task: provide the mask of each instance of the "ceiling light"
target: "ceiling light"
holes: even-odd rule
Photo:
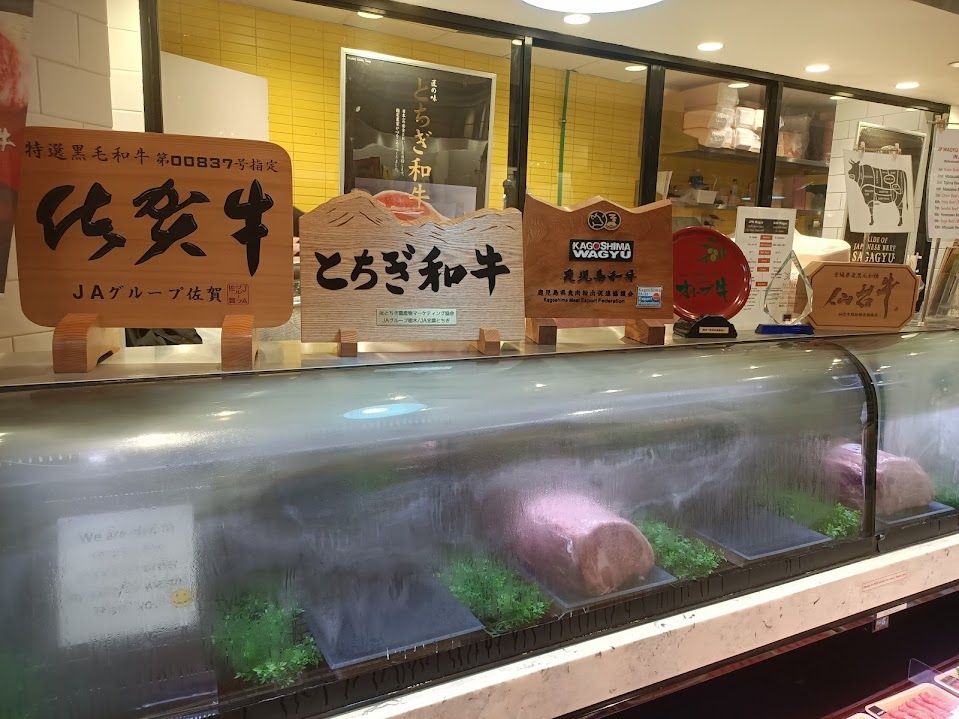
[[[895,88],[899,90],[910,90],[915,89],[919,87],[919,83],[914,81],[905,81],[896,83]]]
[[[625,11],[632,10],[656,4],[663,0],[523,0],[528,4],[538,8],[564,13],[580,14],[586,12],[594,14]]]
[[[574,13],[565,16],[563,19],[566,24],[577,25],[582,25],[590,22],[590,16],[585,14],[578,13]]]
[[[750,83],[744,82],[732,82],[734,83],[729,83],[728,87],[731,89],[742,89],[750,87]]]
[[[642,72],[646,70],[646,66],[642,65],[629,65],[624,68],[626,72]]]
[[[523,44],[523,40],[519,39],[512,39],[512,44],[516,46],[520,46]]]
[[[712,52],[717,51],[723,49],[724,45],[722,42],[714,41],[709,41],[707,42],[703,42],[697,45],[697,49],[704,52]]]
[[[805,71],[811,73],[823,73],[828,71],[832,68],[827,64],[821,63],[817,63],[805,66]]]
[[[959,61],[954,61],[949,63],[949,66],[953,68],[959,69]]]
[[[382,13],[374,11],[363,11],[361,10],[356,13],[359,17],[373,20],[377,19],[381,19],[385,16]]]
[[[834,95],[829,97],[829,99],[833,101],[839,101],[847,99],[846,97],[838,95]]]

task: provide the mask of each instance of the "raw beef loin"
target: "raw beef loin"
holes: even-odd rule
[[[933,500],[934,488],[931,479],[917,462],[910,458],[897,456],[883,451],[878,451],[877,466],[877,513],[881,516],[889,516],[905,510],[925,506]],[[824,461],[824,472],[834,498],[847,506],[863,508],[862,456],[861,446],[857,444],[843,444],[832,448],[826,455]]]
[[[587,497],[567,493],[538,495],[521,500],[512,517],[509,542],[517,558],[545,582],[558,589],[563,589],[587,596],[599,596],[612,592],[633,579],[645,576],[654,565],[654,553],[648,541],[635,526]]]

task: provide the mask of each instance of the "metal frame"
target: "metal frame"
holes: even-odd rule
[[[946,104],[774,74],[758,70],[659,53],[471,16],[388,0],[295,0],[300,2],[352,11],[375,10],[395,19],[479,35],[520,41],[511,52],[511,83],[508,166],[515,169],[516,206],[522,209],[526,188],[532,48],[537,47],[648,66],[641,164],[637,200],[642,203],[654,200],[658,167],[664,85],[657,77],[667,70],[700,73],[721,79],[742,80],[765,87],[765,119],[757,191],[757,205],[771,205],[773,183],[776,171],[776,149],[783,90],[788,88],[946,114],[950,108]],[[160,90],[157,0],[140,0],[144,68],[146,129],[162,132],[162,101]]]
[[[491,169],[493,137],[493,119],[495,115],[495,106],[497,75],[493,73],[469,70],[440,64],[415,61],[410,59],[369,51],[340,47],[340,74],[339,113],[342,133],[346,126],[345,94],[346,90],[346,64],[348,55],[374,60],[447,72],[453,74],[468,75],[491,80],[490,95],[490,115],[487,139],[487,156],[485,176],[486,184],[483,197],[488,205],[490,197]],[[346,192],[345,185],[346,176],[345,159],[345,137],[340,137],[339,142],[339,187],[342,192]]]

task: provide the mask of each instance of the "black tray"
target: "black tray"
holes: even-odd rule
[[[908,523],[918,522],[924,520],[940,515],[955,511],[955,508],[938,502],[933,502],[923,507],[910,509],[885,517],[877,517],[877,527],[884,529],[892,529]]]
[[[530,576],[561,609],[563,614],[576,610],[601,604],[607,604],[638,593],[675,581],[675,577],[658,566],[654,566],[645,578],[636,581],[614,592],[597,597],[588,597],[571,593],[567,590],[556,590],[537,578]]]
[[[829,537],[761,508],[755,508],[738,517],[719,514],[710,518],[694,529],[695,533],[710,542],[723,548],[731,555],[730,560],[743,562],[756,560],[830,541]]]
[[[443,586],[428,575],[415,575],[399,578],[382,577],[343,583],[305,608],[305,619],[327,664],[335,670],[345,666],[406,651],[424,645],[483,630],[483,625]]]

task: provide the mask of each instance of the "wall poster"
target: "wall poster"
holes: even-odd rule
[[[24,149],[24,134],[29,94],[30,68],[34,65],[30,47],[30,37],[33,9],[33,0],[0,0],[0,51],[4,61],[0,67],[0,293],[4,292],[18,194],[21,165]]]
[[[853,262],[903,263],[912,252],[919,214],[916,210],[922,193],[923,170],[927,133],[902,130],[860,122],[854,146],[865,145],[865,152],[849,151],[845,153],[844,170],[847,182],[847,219],[844,239],[851,244],[851,258]],[[888,152],[879,152],[898,143],[901,155],[897,158]],[[871,198],[873,202],[872,216],[875,223],[871,225],[868,203]],[[903,213],[901,226],[898,212],[901,205]],[[908,188],[898,187],[903,179]],[[860,164],[852,167],[850,160]],[[898,176],[899,182],[891,181]]]
[[[927,207],[928,233],[930,237],[945,240],[959,239],[959,129],[945,129],[936,132],[932,153],[932,161],[929,177],[929,185]]]
[[[399,219],[436,219],[436,215],[455,217],[483,208],[489,204],[489,172],[496,75],[343,48],[341,55],[341,119],[342,123],[341,184],[344,195],[355,189],[366,190],[393,210]]]

